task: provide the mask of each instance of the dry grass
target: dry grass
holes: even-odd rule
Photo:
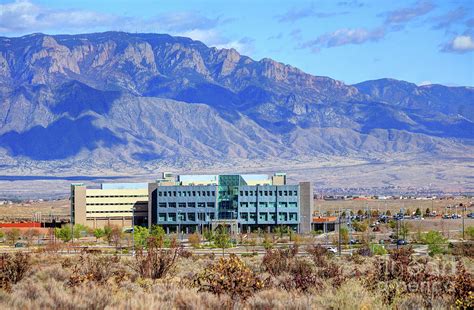
[[[36,253],[31,256],[31,267],[25,277],[17,283],[12,285],[10,293],[0,289],[0,309],[7,309],[165,309],[386,309],[390,308],[405,309],[416,309],[426,307],[426,297],[417,292],[408,294],[395,294],[392,304],[384,304],[388,287],[383,285],[372,288],[366,284],[367,277],[374,268],[374,263],[381,258],[372,257],[355,259],[332,257],[326,257],[327,263],[341,266],[341,284],[336,285],[332,279],[326,278],[319,271],[321,267],[312,267],[304,272],[313,270],[320,280],[318,286],[305,291],[294,289],[285,289],[273,284],[272,275],[264,270],[261,257],[242,257],[243,264],[264,280],[264,288],[245,299],[232,299],[225,291],[219,295],[199,291],[199,287],[194,287],[191,279],[212,264],[216,263],[220,257],[213,259],[208,257],[195,255],[189,258],[179,258],[175,267],[176,271],[173,276],[165,279],[157,279],[143,278],[132,268],[133,260],[127,257],[116,258],[91,254],[86,258],[79,256],[61,256],[44,253]],[[450,277],[457,273],[455,257],[446,255],[434,258],[424,257],[414,257],[411,264],[426,265],[438,275]],[[431,307],[437,309],[448,308],[455,303],[449,295],[433,297]],[[472,258],[463,257],[462,261],[471,274],[474,267]],[[77,269],[83,263],[84,271],[79,273],[81,281],[70,282],[78,275]],[[392,279],[385,285],[400,284],[402,280]],[[472,284],[470,277],[463,279],[465,288]],[[98,270],[105,270],[98,276],[93,274]],[[309,256],[306,261],[311,263]]]

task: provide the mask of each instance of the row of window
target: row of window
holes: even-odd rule
[[[295,208],[298,206],[296,202],[278,202],[278,208],[287,208],[287,207],[291,208]],[[277,206],[277,202],[259,202],[257,207],[262,208],[274,208]],[[257,206],[257,202],[240,202],[240,207],[243,208],[248,208],[246,207],[254,208]]]
[[[280,190],[276,191],[270,190],[261,190],[257,191],[249,190],[240,190],[240,196],[256,196],[258,193],[258,196],[277,196],[278,193],[278,196],[298,196],[298,194],[297,190]]]
[[[90,195],[92,196],[87,195],[86,198],[148,198],[148,195]]]
[[[278,215],[278,221],[298,221],[298,213],[294,212],[287,213],[285,212],[279,212]],[[272,221],[272,222],[276,221],[276,212],[264,213],[260,212],[258,216],[259,221]],[[256,221],[257,216],[257,212],[249,212],[251,213],[244,212],[240,212],[239,216],[242,221]]]
[[[120,205],[128,205],[126,206],[142,205],[147,206],[147,203],[136,203],[130,202],[132,203],[86,203],[86,206],[110,206],[115,205],[113,206]]]
[[[215,191],[211,191],[207,190],[208,191],[202,190],[195,190],[191,191],[158,191],[158,196],[161,197],[205,197],[209,197],[214,196],[214,198],[216,194]]]
[[[196,219],[199,221],[209,221],[214,219],[216,214],[212,212],[208,213],[201,212],[199,213],[159,213],[158,216],[158,222],[183,222],[196,221]]]
[[[196,206],[199,208],[204,208],[206,207],[211,208],[215,208],[215,202],[197,202],[199,203],[193,202],[187,202],[189,203],[183,202],[178,203],[172,202],[167,203],[165,202],[159,202],[158,205],[159,208],[177,208],[175,207],[183,208],[187,208],[185,207],[192,208],[196,208]]]

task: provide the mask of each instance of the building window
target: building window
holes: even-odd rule
[[[262,221],[267,221],[268,219],[268,214],[266,213],[259,213],[259,220]]]
[[[298,196],[298,193],[296,189],[294,192],[294,196]]]
[[[289,217],[290,221],[297,221],[297,213],[289,213]]]
[[[259,208],[264,208],[268,205],[267,204],[266,202],[259,202]]]
[[[208,208],[215,208],[215,203],[213,202],[208,202],[207,205]]]
[[[168,213],[168,221],[171,222],[175,222],[176,220],[176,213]]]
[[[166,203],[159,203],[158,207],[159,205],[159,208],[166,208]]]
[[[159,213],[158,220],[158,221],[162,222],[166,221],[166,213]]]
[[[245,191],[245,196],[249,196],[249,192],[247,191]]]
[[[158,192],[158,196],[161,197],[162,197],[163,192],[162,194],[162,192]]]
[[[249,202],[249,207],[254,208],[256,207],[256,202]]]
[[[172,202],[171,202],[167,205],[171,208],[176,208],[176,203]]]
[[[212,220],[213,220],[215,216],[214,215],[216,214],[212,213],[208,213],[209,218]]]
[[[194,221],[192,222],[196,221],[196,218],[195,213],[188,213],[187,216],[189,221]]]
[[[248,207],[248,203],[246,202],[241,202],[240,205],[241,208],[247,208]]]
[[[261,196],[263,196],[263,193],[260,189],[259,194]]]
[[[243,196],[244,195],[242,190],[241,192],[240,190],[240,196]]]
[[[198,208],[205,208],[205,203],[203,202],[198,202]]]
[[[268,214],[270,215],[269,216],[271,221],[275,221],[276,219],[276,213],[272,212]]]
[[[194,202],[190,202],[187,204],[189,208],[195,208],[196,207],[196,203]]]
[[[281,195],[282,197],[282,191],[281,190],[278,192],[280,197]]]
[[[196,196],[196,192],[194,191],[192,191],[192,196]]]
[[[295,202],[289,202],[288,205],[290,208],[296,208],[297,207],[297,203]]]
[[[288,191],[286,189],[284,192],[284,196],[288,196]]]
[[[198,219],[201,221],[206,221],[206,214],[201,212],[199,213],[198,214]]]
[[[292,196],[293,192],[293,191],[290,190],[289,192],[289,196]]]
[[[186,221],[186,213],[178,213],[178,218],[180,222],[185,221]]]
[[[256,213],[255,212],[251,212],[250,214],[249,212],[249,217],[251,221],[255,221],[256,219]]]
[[[287,206],[287,202],[279,202],[279,208],[286,208]]]
[[[181,208],[186,208],[186,203],[178,203],[178,207]]]
[[[240,214],[240,218],[244,221],[248,221],[248,213],[244,212],[241,212]]]
[[[280,212],[279,215],[279,221],[286,221],[288,220],[287,215],[287,213]]]
[[[163,194],[166,198],[167,195],[167,192],[163,192]]]

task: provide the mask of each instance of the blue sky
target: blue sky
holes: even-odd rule
[[[352,84],[366,80],[387,77],[404,80],[418,84],[437,83],[448,85],[459,85],[474,86],[474,1],[439,0],[401,1],[377,0],[368,1],[356,0],[276,1],[169,0],[163,1],[137,0],[131,1],[53,0],[0,1],[0,36],[16,36],[36,32],[53,34],[95,32],[111,30],[166,33],[190,37],[220,48],[233,48],[257,60],[267,57],[299,68],[311,74],[327,76]]]

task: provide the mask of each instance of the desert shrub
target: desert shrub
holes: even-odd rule
[[[11,296],[8,306],[12,308],[21,309],[68,309],[72,310],[77,309],[103,309],[112,304],[113,296],[108,288],[101,286],[97,286],[93,283],[72,288],[67,288],[60,282],[50,279],[43,281],[35,281],[32,279],[28,279],[19,283],[15,288]]]
[[[31,256],[27,253],[18,252],[14,254],[5,253],[0,255],[0,287],[8,291],[12,288],[10,287],[22,280],[31,267],[30,257]]]
[[[278,248],[280,249],[271,249],[267,250],[264,256],[262,261],[262,265],[263,269],[271,274],[271,275],[276,276],[284,272],[290,271],[291,264],[295,257],[298,252],[298,245],[294,245],[290,247],[285,249]]]
[[[459,256],[463,256],[471,258],[474,258],[474,242],[470,241],[471,242],[456,243],[450,244],[451,252],[454,255]]]
[[[316,266],[321,267],[325,266],[327,264],[327,260],[330,255],[331,255],[329,251],[325,248],[320,245],[311,245],[306,248],[306,252],[308,253],[315,264]]]
[[[197,274],[194,279],[194,284],[200,292],[210,292],[217,295],[226,294],[233,300],[246,299],[251,296],[257,291],[264,287],[263,281],[235,255],[231,254],[229,258],[221,258],[216,262],[205,268],[202,272]]]
[[[409,302],[408,296],[419,296],[423,301],[423,307],[433,307],[436,302],[441,304],[445,303],[452,304],[456,302],[463,303],[469,303],[469,293],[474,290],[473,285],[472,274],[468,273],[461,262],[458,262],[455,272],[453,271],[450,264],[444,264],[441,260],[436,271],[427,263],[426,259],[413,260],[410,249],[402,249],[397,251],[392,252],[388,260],[379,259],[375,262],[374,267],[366,274],[365,281],[366,286],[371,290],[380,294],[384,303],[388,305],[392,305],[402,298],[408,299],[404,302]]]
[[[319,277],[323,279],[328,280],[329,280],[333,287],[339,287],[345,280],[345,278],[343,274],[342,269],[339,264],[333,261],[331,261],[325,266],[317,271],[318,278]]]
[[[5,238],[8,244],[13,246],[20,237],[20,230],[16,228],[12,228],[5,231]]]
[[[288,291],[294,290],[304,292],[308,292],[311,288],[315,289],[319,289],[322,285],[320,279],[309,262],[303,259],[295,259],[292,263],[289,273],[289,277],[287,279],[283,278],[279,285]]]
[[[109,279],[114,279],[116,283],[120,283],[127,274],[120,264],[120,258],[116,256],[105,256],[85,254],[81,254],[78,263],[72,267],[72,273],[69,278],[68,283],[69,286],[74,287],[78,286],[84,283],[93,282],[99,285],[103,285],[107,283]]]
[[[200,245],[201,243],[201,239],[199,234],[195,232],[196,233],[191,234],[188,238],[189,243],[190,243],[193,248],[197,249],[201,247]]]
[[[171,240],[170,248],[163,248],[163,240],[155,237],[149,237],[148,242],[147,250],[145,253],[141,248],[137,251],[134,262],[132,263],[132,267],[141,277],[154,279],[158,279],[166,277],[175,269],[177,260],[180,254],[183,249],[177,243],[176,239]]]
[[[351,309],[355,310],[362,309],[371,309],[378,310],[384,308],[378,298],[364,287],[358,280],[352,280],[345,283],[335,290],[330,288],[317,295],[315,299],[313,309]]]
[[[369,246],[365,245],[357,249],[354,253],[356,255],[364,257],[370,257],[374,254]]]
[[[454,283],[454,297],[456,305],[459,306],[461,305],[467,309],[472,309],[474,305],[474,284],[473,275],[468,272],[462,262],[458,261],[456,268],[456,274],[453,281]]]

